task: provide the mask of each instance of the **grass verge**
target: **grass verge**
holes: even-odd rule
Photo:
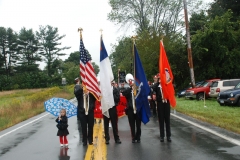
[[[30,118],[45,111],[43,103],[47,100],[53,97],[58,97],[68,99],[70,99],[74,97],[73,90],[73,85],[69,86],[59,87],[54,87],[46,89],[30,89],[24,90],[6,91],[5,95],[4,92],[0,92],[0,131],[7,128],[12,126],[20,122]]]
[[[210,123],[214,125],[234,132],[240,134],[240,107],[232,106],[220,106],[215,99],[211,99],[207,100],[204,108],[204,102],[202,101],[190,100],[182,98],[177,98],[177,105],[176,110],[181,113],[185,114],[200,120]]]

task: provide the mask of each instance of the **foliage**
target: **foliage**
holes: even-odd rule
[[[190,30],[190,35],[192,35],[197,34],[195,33],[199,30],[203,31],[205,27],[206,22],[209,21],[209,17],[206,15],[204,11],[202,11],[199,13],[194,12],[191,16],[189,24]]]
[[[60,56],[66,55],[65,54],[60,52],[66,49],[68,49],[71,47],[64,47],[60,48],[57,46],[61,45],[60,40],[66,36],[64,35],[60,36],[58,33],[58,28],[55,28],[51,26],[47,25],[48,26],[41,26],[39,27],[39,31],[36,32],[39,42],[41,46],[41,50],[40,50],[39,54],[43,56],[45,58],[43,59],[47,64],[47,68],[48,76],[50,76],[55,73],[52,65],[54,60]]]
[[[0,55],[1,60],[0,61],[0,69],[1,67],[0,73],[3,74],[7,75],[7,77],[11,74],[13,74],[14,70],[14,66],[17,60],[16,52],[17,50],[17,34],[10,28],[8,28],[0,27]]]
[[[172,70],[174,74],[174,82],[178,87],[188,84],[190,80],[189,76],[187,59],[187,55],[185,43],[182,36],[177,34],[172,35],[164,38],[164,44],[165,48]],[[145,31],[138,35],[136,42],[136,46],[146,75],[149,81],[153,81],[153,76],[157,74],[159,71],[158,65],[159,61],[160,47],[160,41],[161,37],[156,35],[151,34]],[[122,71],[133,74],[133,70],[132,66],[133,60],[132,61],[133,54],[133,50],[132,43],[131,39],[127,37],[122,37],[124,38],[120,39],[117,45],[114,45],[113,53],[109,56],[112,64],[112,68],[115,75],[116,80],[118,68]]]
[[[132,62],[133,60],[132,43],[130,38],[128,37],[122,37],[119,41],[117,45],[116,43],[113,47],[113,52],[109,57],[110,60],[112,65],[113,75],[114,73],[114,78],[117,79],[117,77],[118,69],[120,69],[122,71],[126,71],[126,73],[131,73],[133,74]]]
[[[27,30],[27,29],[23,27],[20,31],[18,37],[18,64],[20,64],[20,66],[16,69],[21,72],[27,72],[36,71],[40,70],[38,68],[39,64],[36,64],[36,63],[41,61],[41,57],[37,54],[39,48],[38,43],[38,41],[32,29]]]
[[[128,28],[129,26],[133,25],[137,28],[137,32],[142,32],[146,30],[151,32],[160,34],[160,33],[164,32],[167,36],[169,33],[176,32],[177,28],[183,27],[182,19],[183,17],[183,5],[182,1],[176,0],[150,0],[146,1],[142,0],[138,1],[134,0],[108,0],[111,7],[111,11],[108,15],[108,19],[113,22],[114,22],[122,27],[124,26]],[[194,6],[195,11],[200,3],[198,1],[194,1],[194,3],[188,3],[188,5]]]
[[[65,64],[67,62],[72,62],[76,65],[79,66],[80,59],[80,55],[79,51],[74,51],[76,52],[72,52],[68,58],[68,59],[65,60]],[[96,76],[99,72],[99,66],[94,62],[92,62],[92,63]],[[86,50],[87,54],[90,58],[91,59],[92,59],[91,54],[87,51],[89,50]]]
[[[79,69],[80,71],[79,67],[79,63],[77,66],[74,62],[66,62],[64,63],[63,72],[63,77],[66,78],[67,84],[71,84],[75,83],[74,80],[76,77],[79,77]]]
[[[238,64],[238,59],[240,56],[240,45],[239,47],[240,39],[240,29],[239,22],[232,21],[233,17],[231,11],[224,13],[224,15],[220,17],[216,17],[214,20],[210,21],[205,24],[204,30],[198,30],[196,34],[192,36],[193,52],[195,74],[198,79],[223,78],[235,78],[240,77],[240,66],[235,64]]]
[[[238,0],[214,0],[214,1],[211,5],[210,9],[209,10],[209,15],[213,18],[215,18],[215,16],[221,16],[230,9],[233,13],[234,19],[239,19],[240,13],[240,9],[239,11],[240,5],[240,1]]]

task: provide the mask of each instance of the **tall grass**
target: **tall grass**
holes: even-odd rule
[[[59,87],[55,87],[46,89],[41,89],[35,90],[37,89],[29,90],[23,90],[11,91],[11,93],[7,92],[8,93],[1,92],[0,97],[0,130],[6,129],[7,128],[27,119],[45,111],[43,103],[52,97],[57,97],[69,99],[74,97],[73,92],[73,85],[69,86]]]
[[[219,127],[235,132],[240,134],[240,107],[234,106],[220,106],[215,99],[212,99],[206,100],[206,107],[204,107],[204,102],[202,101],[190,100],[182,98],[177,98],[177,105],[176,109],[177,111],[195,118],[212,124]]]

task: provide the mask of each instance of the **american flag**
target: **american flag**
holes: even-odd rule
[[[80,41],[80,74],[82,81],[83,84],[89,92],[93,94],[96,99],[98,100],[100,99],[100,95],[101,93],[99,88],[98,83],[94,69],[92,65],[90,57],[88,56],[82,40],[81,38]]]

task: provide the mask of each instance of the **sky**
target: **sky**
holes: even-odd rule
[[[77,31],[79,27],[83,28],[83,40],[85,47],[90,53],[92,57],[92,61],[99,65],[100,63],[100,29],[104,30],[103,31],[103,40],[107,51],[109,55],[112,53],[112,44],[117,44],[117,38],[123,36],[130,36],[134,35],[132,27],[126,33],[126,30],[119,30],[119,26],[116,26],[111,22],[107,20],[107,14],[112,10],[108,3],[108,0],[0,0],[0,26],[5,27],[9,27],[18,33],[23,26],[27,29],[32,29],[35,31],[39,31],[39,25],[45,26],[46,25],[50,25],[54,27],[57,27],[60,35],[67,35],[61,40],[62,46],[68,46],[72,48],[64,51],[68,55],[59,57],[64,60],[68,58],[71,52],[79,51],[80,35]],[[41,63],[40,66],[42,70],[45,65],[45,63]],[[210,2],[213,0],[203,0],[206,2]]]
[[[0,0],[0,26],[5,27],[11,27],[14,31],[19,32],[22,27],[26,27],[28,29],[32,29],[35,31],[39,31],[39,25],[50,25],[54,27],[57,27],[60,35],[67,35],[61,41],[63,46],[69,46],[72,48],[64,51],[67,55],[59,58],[64,59],[69,57],[70,53],[79,50],[80,35],[77,31],[79,27],[83,28],[83,40],[85,47],[90,53],[92,57],[92,61],[99,65],[100,57],[100,29],[102,29],[103,39],[108,54],[110,54],[112,49],[111,45],[117,43],[116,38],[123,35],[127,36],[131,36],[131,32],[126,33],[122,31],[119,31],[119,27],[114,25],[113,23],[107,20],[107,14],[112,10],[108,3],[108,0],[40,0]],[[44,68],[45,64],[41,62],[40,68]]]

